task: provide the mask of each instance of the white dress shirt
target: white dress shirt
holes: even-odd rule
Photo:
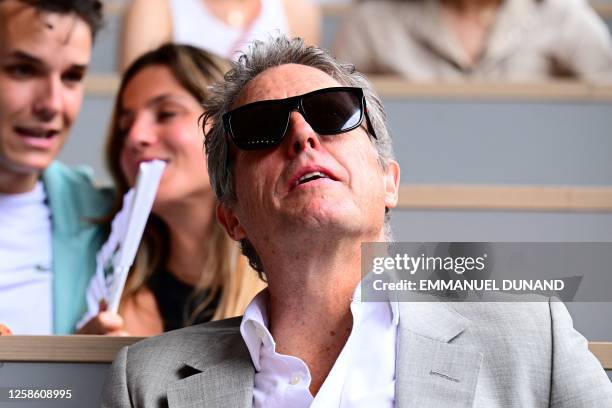
[[[240,330],[248,349],[256,371],[255,375],[253,407],[294,407],[393,407],[395,395],[395,368],[398,318],[397,302],[361,302],[360,295],[361,291],[359,285],[354,293],[350,307],[353,317],[353,328],[346,343],[316,396],[313,397],[309,390],[311,378],[307,365],[297,357],[279,354],[275,350],[276,344],[269,330],[268,308],[269,296],[267,289],[258,294],[248,306],[242,319]]]

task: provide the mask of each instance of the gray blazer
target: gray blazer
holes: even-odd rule
[[[564,305],[558,302],[520,303],[418,303],[400,303],[399,337],[396,370],[396,406],[433,408],[498,407],[583,407],[587,408],[612,407],[612,386],[599,362],[588,350],[586,339],[573,329],[571,319]],[[239,332],[240,317],[181,329],[145,340],[120,350],[104,384],[102,407],[251,407],[255,372],[247,349]]]

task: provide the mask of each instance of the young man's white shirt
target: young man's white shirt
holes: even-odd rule
[[[0,194],[0,323],[4,324],[15,334],[53,334],[52,276],[52,248],[51,213],[46,201],[46,195],[42,182],[38,182],[32,191],[18,194]]]

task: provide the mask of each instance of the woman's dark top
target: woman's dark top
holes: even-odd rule
[[[195,308],[205,300],[210,291],[206,291],[196,299],[191,297],[194,287],[177,279],[174,275],[167,270],[158,270],[149,278],[148,285],[154,296],[163,321],[164,331],[168,331],[178,329],[186,326],[186,324]],[[217,308],[220,296],[220,291],[215,297],[197,316],[193,322],[194,324],[206,322],[211,320]]]

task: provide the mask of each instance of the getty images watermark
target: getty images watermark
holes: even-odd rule
[[[362,301],[381,301],[392,298],[402,301],[430,301],[434,300],[457,301],[548,301],[552,296],[564,301],[603,302],[612,301],[612,243],[398,243],[362,243]]]

